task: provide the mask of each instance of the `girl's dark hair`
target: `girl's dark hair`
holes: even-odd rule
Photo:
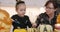
[[[58,7],[56,2],[52,1],[47,1],[45,5],[46,6],[50,3],[52,3],[55,9]]]
[[[16,9],[18,5],[21,4],[25,4],[25,2],[23,1],[17,1],[16,5]]]

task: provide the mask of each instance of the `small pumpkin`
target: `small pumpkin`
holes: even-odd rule
[[[25,29],[15,29],[14,32],[27,32],[27,30]]]

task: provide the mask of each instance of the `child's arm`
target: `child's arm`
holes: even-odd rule
[[[26,18],[28,18],[27,25],[30,29],[32,26],[31,22],[30,21],[29,17]]]

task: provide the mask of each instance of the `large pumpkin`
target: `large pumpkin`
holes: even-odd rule
[[[9,14],[7,14],[9,13],[4,10],[0,9],[0,32],[9,32],[12,24],[12,21]]]

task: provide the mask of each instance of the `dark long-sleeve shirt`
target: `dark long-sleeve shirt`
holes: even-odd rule
[[[27,25],[30,29],[32,25],[30,21],[28,16],[25,15],[24,17],[20,17],[17,15],[13,15],[11,18],[14,20],[12,24],[15,30],[16,28],[17,30],[17,27],[23,28],[27,28]]]
[[[40,14],[37,19],[36,21],[37,25],[38,28],[39,24],[46,24],[50,25],[54,28],[55,23],[56,25],[57,13],[55,11],[54,16],[49,22],[49,16],[45,13]]]

